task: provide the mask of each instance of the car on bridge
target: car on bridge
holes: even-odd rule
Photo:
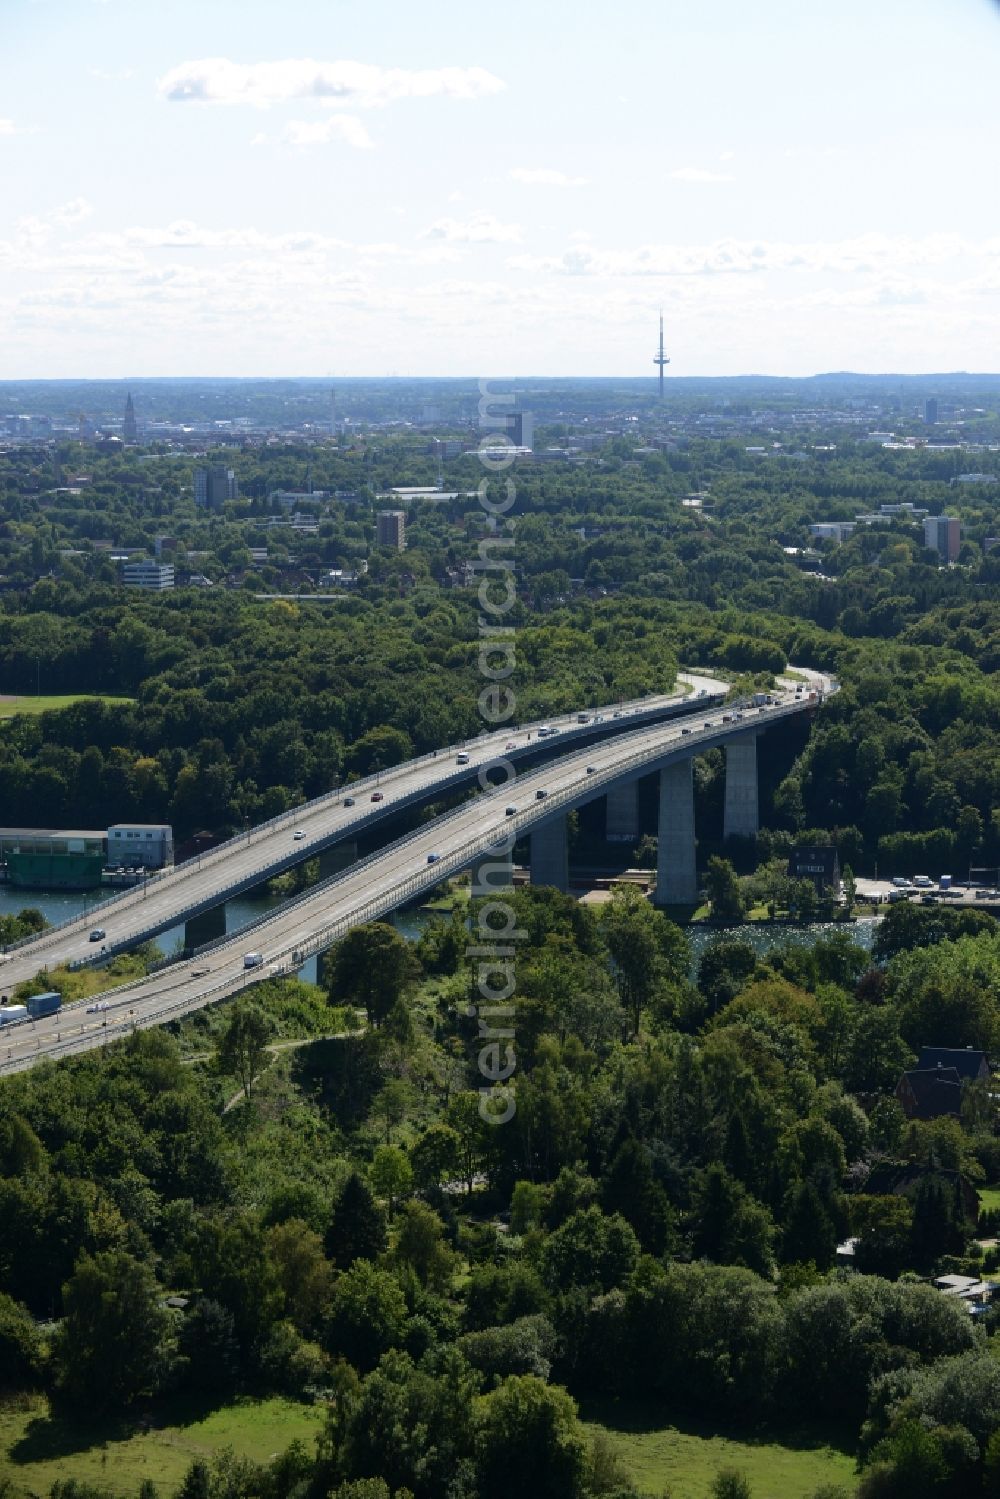
[[[535,792],[536,800],[540,800],[545,798],[548,794],[546,788],[540,788]]]
[[[343,803],[344,807],[353,807],[355,804],[355,799],[349,796],[345,797]]]
[[[294,841],[301,841],[305,839],[306,835],[303,829],[295,829],[293,836]]]
[[[374,803],[380,802],[384,800],[383,792],[377,791],[372,793],[370,800]]]
[[[89,933],[89,940],[92,942],[104,941],[106,937],[106,930],[100,927],[96,927]]]
[[[427,854],[427,864],[434,864],[439,862],[441,855],[435,852],[431,852]]]
[[[517,811],[517,807],[514,805],[508,805],[505,810],[505,816],[510,817],[516,815]]]

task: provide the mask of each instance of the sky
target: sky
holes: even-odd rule
[[[671,375],[804,374],[835,370],[919,372],[1000,369],[1000,216],[997,211],[1000,7],[996,0],[699,0],[490,0],[0,0],[0,378],[270,375],[650,375],[662,307]]]

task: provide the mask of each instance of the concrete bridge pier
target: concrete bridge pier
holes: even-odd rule
[[[530,875],[532,884],[551,886],[565,893],[569,888],[567,819],[565,813],[533,829],[530,836]]]
[[[689,757],[663,767],[660,773],[659,815],[655,901],[657,905],[696,905],[698,893],[697,881],[693,775],[693,760]]]
[[[215,940],[226,936],[226,922],[225,903],[221,902],[216,906],[190,918],[185,922],[184,939],[184,949],[195,949]]]
[[[758,779],[756,734],[750,733],[726,741],[726,770],[723,837],[756,837],[758,830]]]
[[[471,868],[472,899],[490,899],[500,891],[513,888],[513,838],[508,838],[489,850],[476,861]]]
[[[344,871],[357,861],[358,857],[357,841],[346,841],[322,850],[319,855],[319,870],[321,881]]]
[[[606,795],[606,837],[607,841],[637,842],[639,835],[639,808],[638,804],[639,782],[637,778],[612,785]]]

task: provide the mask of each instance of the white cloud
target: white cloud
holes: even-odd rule
[[[56,208],[49,216],[52,223],[60,227],[65,227],[78,223],[87,218],[93,213],[93,207],[84,197],[80,196]]]
[[[249,105],[261,108],[294,100],[311,99],[330,106],[377,107],[404,98],[445,97],[455,99],[476,99],[500,92],[506,85],[488,70],[478,67],[445,67],[434,69],[387,68],[353,61],[323,61],[296,59],[243,65],[226,58],[209,58],[183,62],[158,81],[158,93],[169,102],[194,102],[223,105]]]
[[[357,149],[372,149],[374,144],[364,124],[354,116],[338,114],[329,119],[313,122],[294,120],[285,125],[281,138],[285,142],[294,146],[305,147],[328,144],[334,137]]]
[[[581,177],[574,177],[556,169],[515,167],[508,174],[512,180],[531,185],[556,186],[584,186],[588,179]]]
[[[997,240],[972,242],[952,234],[934,234],[919,238],[870,234],[843,241],[801,242],[720,240],[707,244],[661,244],[605,251],[579,244],[557,256],[515,256],[509,262],[513,269],[564,275],[584,275],[600,277],[738,275],[771,271],[852,274],[942,264],[968,256],[994,256],[1000,249]]]
[[[463,221],[447,217],[438,220],[423,233],[422,238],[438,239],[453,243],[517,243],[522,235],[518,225],[503,223],[490,214],[482,213]]]
[[[672,180],[694,183],[721,183],[730,182],[734,179],[729,174],[716,172],[692,166],[686,166],[675,169],[669,175]]]
[[[0,136],[12,135],[16,133],[16,127],[13,120],[6,118],[0,118]]]

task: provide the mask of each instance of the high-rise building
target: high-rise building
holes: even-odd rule
[[[123,437],[125,444],[136,445],[138,438],[137,426],[132,395],[129,392],[126,402],[123,425]]]
[[[530,412],[517,411],[505,414],[505,434],[508,440],[513,446],[533,450],[533,418]]]
[[[198,507],[214,511],[221,511],[226,500],[233,500],[239,497],[238,482],[234,470],[221,465],[195,468],[193,477],[195,502]]]
[[[927,398],[924,403],[924,417],[923,419],[925,424],[935,424],[938,419],[938,403],[936,398]]]
[[[405,511],[380,511],[377,515],[377,545],[401,551],[405,550]]]
[[[961,545],[961,523],[957,517],[945,516],[929,516],[923,521],[925,547],[937,552],[942,562],[953,562],[957,560]]]

